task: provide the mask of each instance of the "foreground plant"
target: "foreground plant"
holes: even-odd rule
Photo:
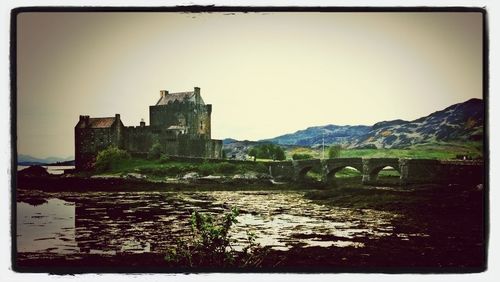
[[[261,263],[267,251],[254,242],[256,238],[254,233],[248,233],[247,244],[240,252],[234,250],[231,244],[235,240],[232,240],[229,232],[232,225],[238,222],[236,218],[239,214],[238,208],[233,208],[221,218],[215,218],[211,215],[206,213],[193,212],[190,218],[190,224],[192,235],[191,239],[183,240],[178,239],[176,246],[168,251],[165,257],[166,261],[177,266],[200,267],[258,267]]]

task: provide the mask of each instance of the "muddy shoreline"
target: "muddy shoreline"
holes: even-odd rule
[[[83,192],[90,191],[172,191],[195,190],[203,191],[224,190],[269,190],[322,189],[326,189],[330,187],[320,182],[295,183],[287,182],[275,182],[270,179],[233,179],[229,178],[213,179],[203,179],[203,178],[187,180],[163,181],[157,181],[149,179],[126,178],[122,177],[98,178],[71,176],[47,175],[49,176],[27,176],[17,175],[15,186],[19,189],[36,189],[50,192],[67,191]]]
[[[73,257],[64,255],[22,252],[14,256],[14,270],[25,272],[77,273],[96,272],[225,272],[333,272],[438,273],[480,272],[486,269],[486,253],[487,239],[485,222],[487,218],[485,196],[487,191],[476,186],[446,185],[418,185],[403,187],[366,187],[356,184],[354,188],[328,189],[313,187],[303,188],[305,198],[326,206],[364,211],[373,210],[393,212],[403,216],[392,219],[393,233],[425,233],[429,236],[402,238],[393,235],[374,240],[369,238],[355,238],[357,242],[363,243],[364,247],[307,247],[296,245],[287,251],[269,250],[260,265],[249,268],[230,267],[226,268],[200,267],[193,269],[170,265],[165,261],[163,253],[145,253],[139,254],[121,253],[111,256],[90,254],[82,257]],[[163,191],[260,190],[292,190],[300,188],[294,186],[255,182],[222,183],[218,182],[206,183],[153,183],[139,179],[88,179],[51,176],[47,177],[18,177],[18,188],[20,193],[29,196],[33,187],[45,192],[50,193],[66,191],[76,192],[85,191]]]

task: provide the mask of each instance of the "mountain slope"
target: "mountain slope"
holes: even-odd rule
[[[282,135],[274,138],[261,140],[263,142],[270,142],[281,145],[317,146],[322,144],[324,139],[325,144],[339,143],[342,144],[348,144],[357,138],[368,134],[371,128],[370,126],[356,125],[358,126],[347,126],[327,125],[323,126],[310,127],[304,130],[300,130],[294,133]]]
[[[368,133],[356,139],[348,146],[352,148],[359,147],[396,148],[404,148],[416,144],[429,143],[439,141],[475,141],[482,140],[483,136],[484,114],[484,104],[482,100],[478,99],[472,99],[462,103],[456,104],[426,116],[410,122],[400,120],[381,122],[374,125]]]
[[[56,157],[40,158],[29,156],[31,155],[18,154],[18,158],[17,160],[19,164],[26,164],[30,165],[41,164],[49,164],[59,162],[63,162],[72,160],[75,158],[71,157],[64,158]]]
[[[412,121],[396,120],[379,122],[371,126],[343,126],[331,125],[311,127],[291,133],[260,141],[270,142],[282,145],[294,145],[315,147],[322,145],[323,139],[326,144],[342,144],[349,148],[375,147],[380,148],[404,148],[415,144],[428,143],[439,141],[473,141],[482,140],[483,136],[484,114],[484,102],[479,99],[471,99],[465,102],[453,105],[442,110]]]

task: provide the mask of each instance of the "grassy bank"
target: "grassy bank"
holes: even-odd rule
[[[482,142],[468,142],[458,143],[436,142],[432,143],[415,145],[404,149],[344,149],[340,151],[340,157],[343,158],[359,157],[366,158],[404,158],[427,159],[455,159],[457,155],[468,155],[474,158],[483,157],[483,146]],[[286,152],[287,159],[291,159],[293,154],[308,154],[315,158],[322,158],[322,148],[316,148],[316,149],[301,147],[290,149]],[[328,147],[325,146],[325,157]]]
[[[262,162],[244,162],[239,163],[225,162],[204,162],[198,163],[179,161],[174,161],[164,158],[152,160],[137,158],[131,158],[127,160],[122,160],[118,162],[115,162],[107,169],[98,174],[115,175],[125,175],[129,173],[138,173],[153,179],[161,179],[167,177],[179,177],[191,172],[195,172],[202,176],[214,175],[218,176],[228,175],[243,174],[251,172],[256,173],[267,173],[268,169]]]

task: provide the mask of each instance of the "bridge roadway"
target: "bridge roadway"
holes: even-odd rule
[[[268,164],[270,174],[275,178],[279,178],[298,182],[305,181],[307,172],[314,168],[322,172],[322,181],[326,183],[335,184],[335,174],[344,168],[349,167],[356,169],[362,174],[362,180],[363,184],[376,183],[380,171],[386,167],[391,167],[400,173],[400,184],[427,183],[442,183],[446,184],[459,183],[471,183],[475,184],[484,183],[484,161],[468,161],[456,160],[444,161],[428,159],[409,159],[387,158],[337,158],[324,160],[316,159],[273,162]]]

